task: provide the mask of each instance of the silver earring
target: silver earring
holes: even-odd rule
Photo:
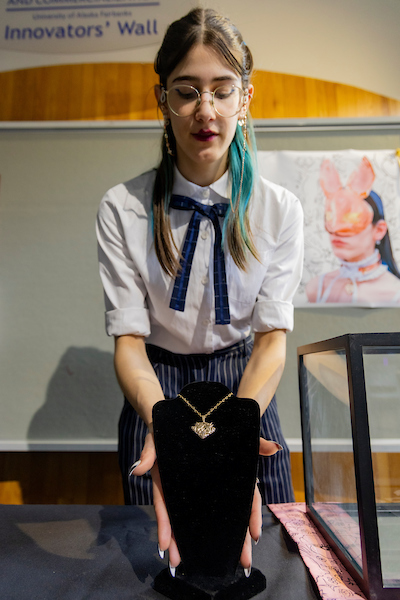
[[[170,146],[168,134],[167,127],[170,123],[170,119],[166,118],[164,120],[164,137],[167,150],[167,152],[170,156],[174,156],[173,152]]]

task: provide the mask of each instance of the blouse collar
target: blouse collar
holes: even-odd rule
[[[175,165],[174,176],[174,183],[172,193],[178,195],[187,196],[199,202],[206,204],[211,204],[223,202],[229,202],[230,187],[228,170],[216,181],[209,186],[200,186],[187,180],[179,171]]]

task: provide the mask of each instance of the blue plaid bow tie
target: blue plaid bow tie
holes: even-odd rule
[[[184,312],[187,288],[189,280],[193,257],[197,241],[201,216],[205,216],[211,220],[215,229],[214,252],[214,286],[215,304],[216,324],[230,324],[230,317],[223,247],[221,245],[222,235],[218,217],[225,215],[228,208],[227,204],[204,205],[186,196],[173,195],[170,202],[170,207],[180,210],[194,210],[189,224],[182,252],[180,263],[181,268],[176,278],[169,308]]]

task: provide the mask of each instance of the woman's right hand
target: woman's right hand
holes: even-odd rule
[[[162,558],[166,550],[168,551],[170,568],[173,570],[178,566],[181,561],[179,553],[172,531],[163,493],[158,466],[156,458],[156,453],[153,433],[149,432],[146,436],[144,445],[139,462],[133,471],[134,476],[139,476],[144,475],[147,471],[151,472],[153,487],[153,499],[157,523],[158,541],[159,553]]]

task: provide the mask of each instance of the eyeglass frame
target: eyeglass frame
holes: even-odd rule
[[[237,111],[237,112],[232,115],[226,117],[218,112],[215,106],[214,100],[215,92],[219,89],[226,86],[222,85],[217,87],[214,91],[205,90],[201,93],[198,89],[191,85],[183,84],[174,85],[170,90],[166,90],[164,86],[161,86],[161,93],[159,101],[160,104],[167,102],[168,107],[174,115],[182,118],[190,116],[194,114],[198,109],[201,103],[201,96],[205,93],[211,94],[210,104],[216,113],[223,118],[231,118],[237,115],[247,103],[249,92],[248,87],[244,90],[238,86],[232,84],[230,88],[236,88],[243,93],[242,104]],[[197,92],[197,98],[196,105],[194,109],[190,114],[186,115],[180,115],[173,110],[170,105],[168,101],[168,93],[173,89],[180,85],[190,88]]]

